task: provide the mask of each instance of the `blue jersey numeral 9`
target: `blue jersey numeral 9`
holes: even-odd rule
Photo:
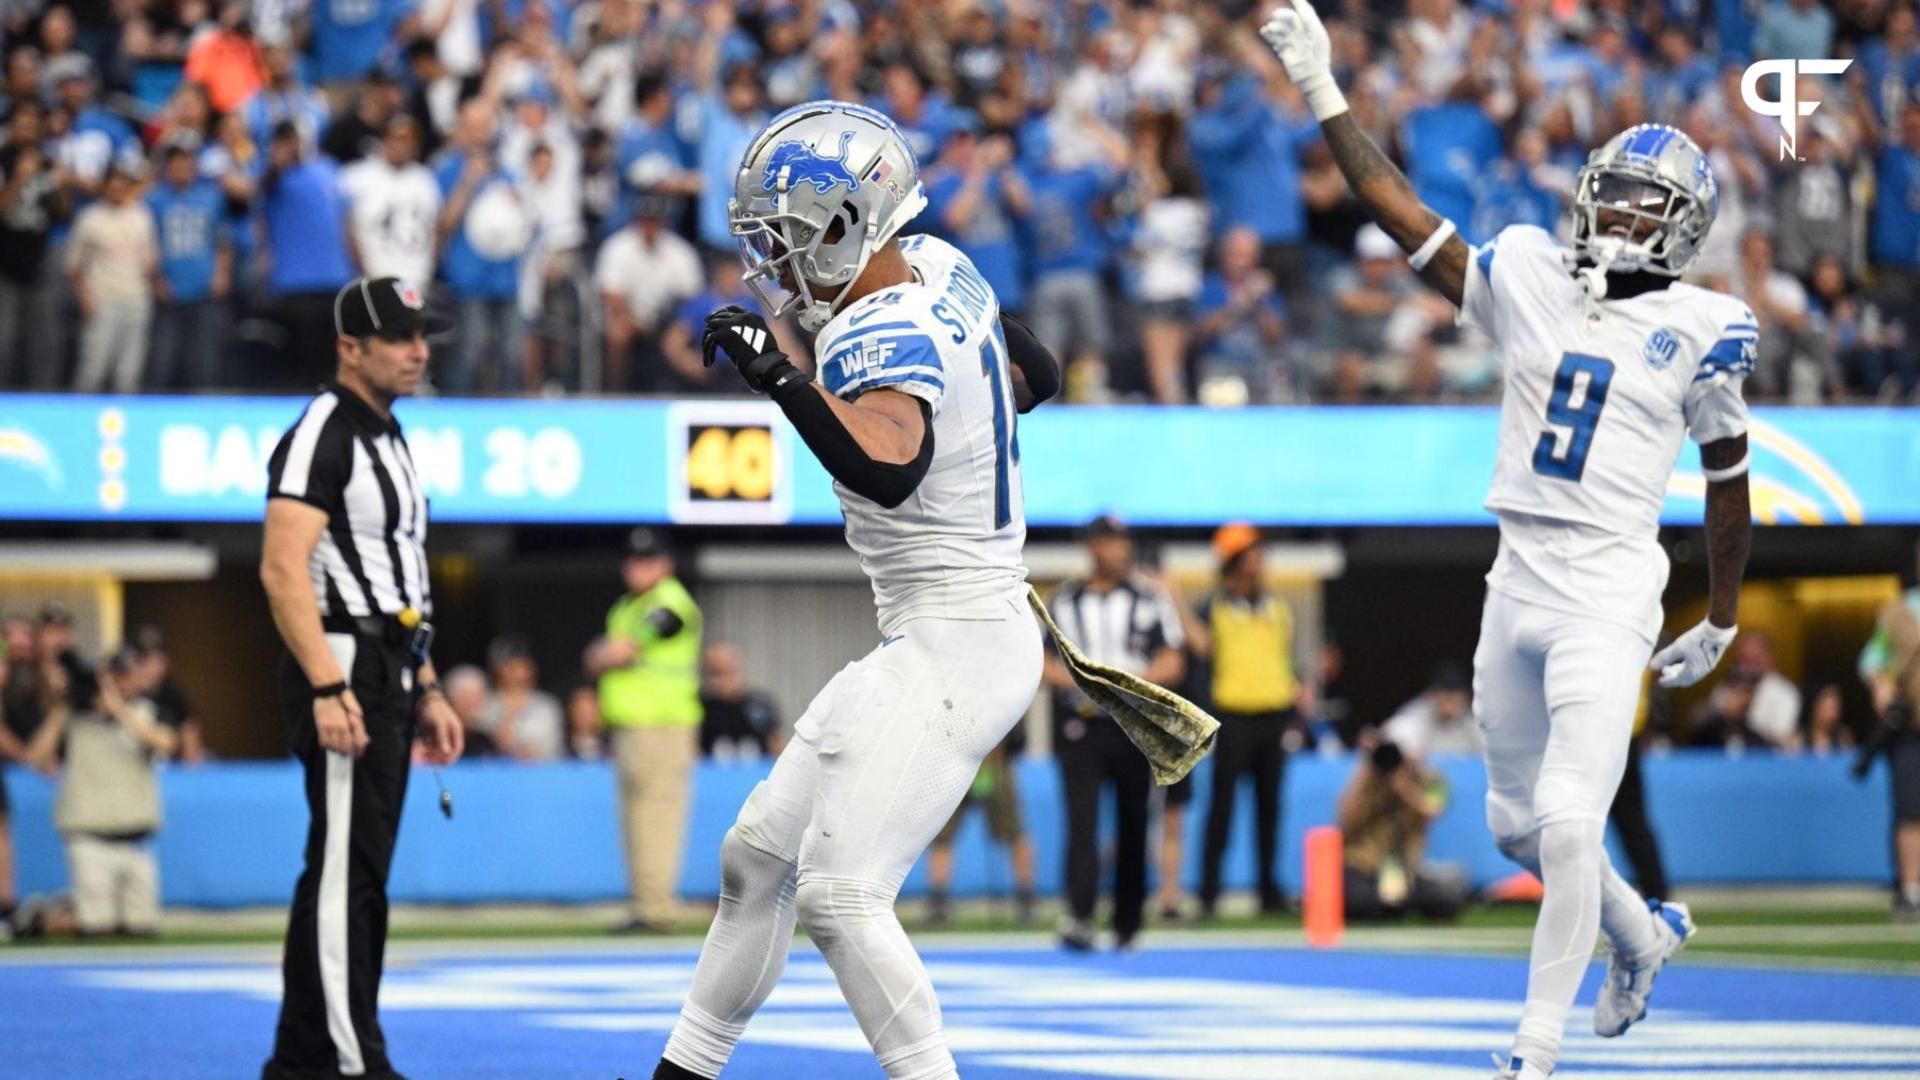
[[[1533,467],[1536,472],[1549,477],[1577,482],[1581,481],[1615,367],[1611,361],[1590,355],[1567,353],[1556,373],[1546,416],[1549,425],[1568,429],[1569,435],[1561,453],[1559,434],[1553,430],[1543,432],[1534,452]]]

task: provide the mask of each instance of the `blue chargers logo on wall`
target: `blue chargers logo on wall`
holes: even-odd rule
[[[1662,328],[1655,331],[1646,342],[1643,353],[1645,361],[1655,370],[1665,370],[1671,365],[1677,354],[1679,342],[1667,329]]]
[[[827,158],[803,142],[790,140],[775,147],[765,171],[762,191],[775,191],[783,182],[790,187],[810,183],[822,196],[841,183],[851,192],[860,190],[860,180],[847,166],[846,162],[854,132],[841,133],[837,158]]]

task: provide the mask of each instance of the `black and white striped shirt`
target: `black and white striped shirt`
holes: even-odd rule
[[[1137,576],[1104,593],[1091,589],[1086,582],[1072,581],[1063,586],[1053,597],[1049,608],[1059,628],[1090,659],[1137,675],[1143,673],[1161,648],[1182,648],[1185,644],[1183,628],[1173,600],[1165,590]]]
[[[270,458],[268,498],[291,498],[322,509],[330,519],[310,558],[310,571],[322,616],[395,615],[409,606],[431,616],[430,583],[424,546],[428,522],[428,505],[398,421],[383,418],[354,392],[334,383],[318,394],[279,442]]]

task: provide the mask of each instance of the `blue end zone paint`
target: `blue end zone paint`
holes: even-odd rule
[[[1293,1080],[1371,1075],[1436,1080],[1486,1076],[1488,1054],[1505,1049],[1523,992],[1526,966],[1518,959],[1252,949],[1153,949],[1130,955],[1066,956],[1047,948],[951,948],[942,944],[926,949],[962,1072],[971,1080],[1053,1077],[1287,1077]],[[394,955],[390,959],[383,1021],[399,1067],[413,1076],[438,1080],[645,1080],[663,1042],[694,962],[691,949],[641,953],[563,948],[541,952]],[[1563,1070],[1568,1076],[1710,1079],[1722,1067],[1742,1076],[1920,1076],[1920,978],[1735,969],[1688,964],[1685,958],[1662,976],[1649,1018],[1623,1039],[1602,1041],[1584,1033],[1602,967],[1593,966],[1572,1021]],[[251,1075],[269,1049],[278,977],[269,952],[206,952],[204,961],[156,963],[137,954],[83,963],[0,962],[0,1043],[9,1080],[66,1080],[75,1077],[230,1080]],[[728,1080],[879,1075],[822,962],[803,946],[726,1073]]]

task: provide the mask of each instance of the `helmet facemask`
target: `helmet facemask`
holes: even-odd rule
[[[1575,249],[1598,265],[1617,271],[1645,271],[1677,278],[1694,255],[1694,244],[1687,241],[1685,227],[1697,205],[1692,195],[1649,170],[1621,170],[1616,165],[1604,171],[1592,168],[1582,171],[1574,202],[1573,239]]]
[[[776,319],[798,309],[797,321],[807,332],[817,332],[826,325],[879,244],[875,222],[859,223],[859,208],[845,201],[822,226],[799,213],[769,209],[763,212],[743,211],[737,201],[730,203],[730,228],[736,237],[746,269],[743,280],[760,304]],[[833,290],[824,300],[814,288]],[[777,195],[771,202],[777,207],[783,200]]]

